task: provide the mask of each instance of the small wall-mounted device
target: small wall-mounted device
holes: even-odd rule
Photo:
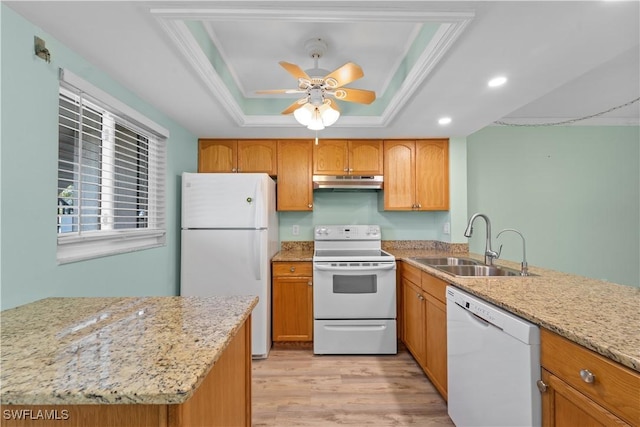
[[[34,36],[34,45],[35,55],[43,59],[48,63],[50,63],[51,58],[50,53],[46,47],[45,46],[45,41],[37,36]]]

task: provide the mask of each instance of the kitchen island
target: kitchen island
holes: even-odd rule
[[[216,297],[48,298],[1,312],[1,402],[3,408],[0,423],[4,426],[60,425],[69,426],[142,426],[251,425],[251,312],[257,303],[257,298],[252,296]]]

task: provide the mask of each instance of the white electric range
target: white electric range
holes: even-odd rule
[[[397,354],[396,311],[396,264],[394,256],[381,249],[381,234],[379,225],[324,225],[315,227],[314,240],[315,250],[313,258],[314,297],[314,354]]]

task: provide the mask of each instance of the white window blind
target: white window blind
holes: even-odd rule
[[[117,109],[105,102],[104,97],[112,104],[120,103],[76,77],[67,80],[61,72],[59,107],[58,191],[57,205],[58,261],[63,263],[164,245],[165,238],[165,188],[166,160],[165,137],[151,126],[149,119],[140,120],[140,115],[121,105]]]

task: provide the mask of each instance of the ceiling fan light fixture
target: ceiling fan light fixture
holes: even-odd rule
[[[313,118],[315,107],[308,103],[303,105],[297,109],[293,113],[295,118],[300,124],[304,126],[308,126]]]
[[[322,116],[318,108],[314,108],[314,112],[313,112],[311,120],[307,126],[308,129],[317,131],[319,130],[323,130],[325,127],[324,122],[323,124]]]
[[[323,122],[324,126],[331,126],[337,121],[340,116],[340,112],[332,108],[329,103],[325,103],[318,108]]]

